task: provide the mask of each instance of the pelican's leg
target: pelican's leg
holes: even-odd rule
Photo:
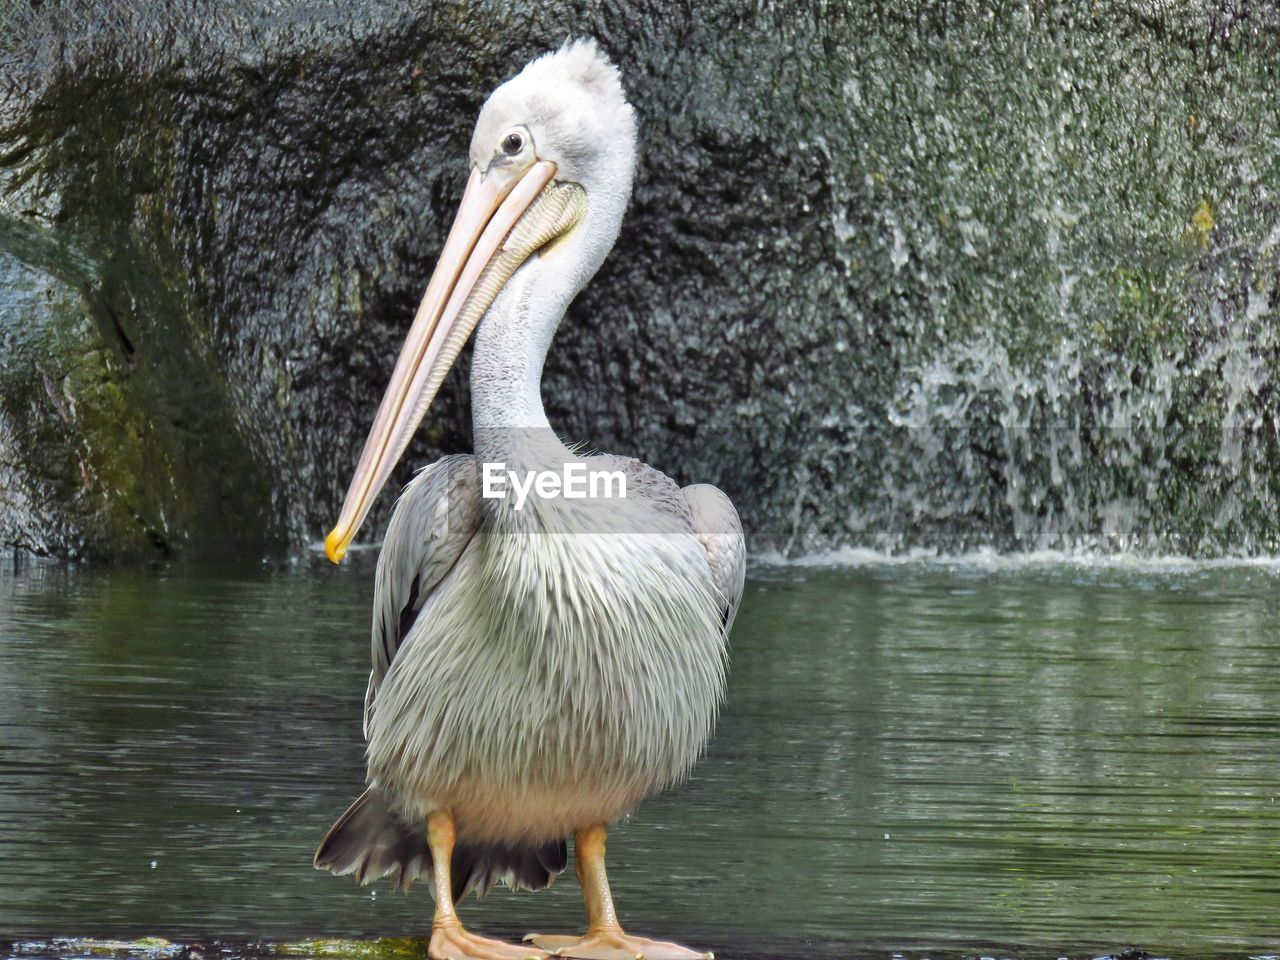
[[[606,830],[602,824],[575,832],[575,864],[577,876],[584,895],[588,917],[588,930],[583,937],[528,935],[524,939],[557,956],[587,960],[713,960],[710,952],[697,952],[673,943],[631,936],[624,933],[617,918],[608,882],[605,865],[605,848]]]
[[[428,816],[428,843],[432,857],[436,905],[428,954],[431,960],[530,960],[547,957],[543,951],[526,946],[523,947],[473,935],[464,929],[455,911],[452,894],[451,864],[456,835],[453,815],[447,811],[435,811]]]

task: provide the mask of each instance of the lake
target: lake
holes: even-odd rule
[[[980,556],[957,561],[865,559],[839,566],[756,564],[735,626],[728,698],[707,756],[684,787],[645,803],[610,835],[610,872],[623,921],[636,933],[681,940],[727,957],[910,954],[1086,956],[1134,946],[1162,955],[1249,958],[1280,952],[1280,565],[1011,559]],[[224,957],[264,948],[249,943],[427,934],[432,907],[425,883],[403,897],[386,880],[368,888],[312,870],[311,855],[326,829],[363,787],[361,707],[367,669],[373,554],[337,569],[314,556],[263,566],[78,569],[23,562],[0,573],[0,938],[13,941],[1,954],[91,955],[93,945],[49,943],[61,937],[225,940]],[[498,892],[462,910],[477,933],[575,932],[583,917],[572,869],[549,892]]]

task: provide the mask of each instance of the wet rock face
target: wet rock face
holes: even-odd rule
[[[544,392],[551,421],[568,437],[644,458],[683,482],[714,481],[735,499],[757,549],[808,550],[847,544],[895,548],[1131,547],[1212,555],[1280,548],[1277,400],[1280,99],[1273,94],[1280,22],[1268,4],[1170,10],[1159,5],[899,3],[821,9],[802,3],[750,16],[737,4],[445,5],[409,12],[399,2],[275,3],[268,13],[237,3],[42,3],[4,14],[0,91],[0,539],[48,554],[255,553],[317,541],[333,520],[396,353],[462,191],[471,123],[489,90],[568,34],[593,34],[618,62],[642,126],[635,199],[614,255],[569,312],[547,363]],[[465,356],[399,472],[469,445]],[[386,493],[367,535],[374,536],[394,497]]]
[[[231,409],[203,358],[188,339],[178,308],[154,280],[156,268],[126,236],[107,258],[95,260],[49,231],[12,219],[0,220],[0,494],[0,541],[34,552],[65,557],[162,557],[193,547],[206,555],[239,554],[281,537],[278,521],[267,510],[272,492],[264,471],[246,452]]]

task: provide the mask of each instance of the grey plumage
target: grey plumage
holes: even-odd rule
[[[477,480],[465,484],[466,461],[440,462],[418,476],[401,498],[379,566],[384,619],[401,609],[414,576],[438,578],[434,588],[421,590],[421,611],[381,681],[372,678],[368,743],[369,777],[396,800],[398,814],[412,823],[446,802],[458,819],[459,840],[546,842],[567,835],[592,808],[598,819],[616,820],[648,793],[679,780],[694,762],[711,728],[723,689],[725,660],[724,600],[696,535],[688,502],[669,479],[637,462],[608,457],[608,466],[623,466],[632,482],[623,503],[532,500],[518,516],[507,501],[479,501]],[[447,485],[450,504],[427,500]]]
[[[371,642],[372,666],[365,701],[364,731],[366,738],[378,688],[428,597],[451,571],[480,524],[479,498],[476,494],[474,457],[467,455],[447,456],[422,469],[404,491],[392,515],[377,567],[373,629]]]
[[[698,484],[685,487],[682,492],[689,505],[693,532],[706,553],[714,585],[720,598],[726,638],[731,629],[742,595],[745,580],[746,558],[745,543],[739,518],[729,498],[717,488],[709,484]]]
[[[727,634],[741,597],[745,559],[740,524],[729,500],[713,486],[679,488],[657,470],[627,458],[586,458],[628,475],[628,498],[622,503],[529,501],[529,518],[514,519],[509,506],[480,500],[476,458],[453,455],[428,466],[407,486],[393,514],[377,569],[371,669],[365,712],[370,781],[386,794],[386,825],[370,816],[343,818],[325,844],[358,846],[360,831],[369,837],[362,881],[398,871],[401,877],[430,865],[417,846],[400,838],[404,823],[421,825],[432,807],[446,803],[456,812],[460,844],[454,863],[456,887],[483,890],[499,878],[533,890],[549,884],[554,874],[538,875],[528,868],[585,819],[618,819],[649,793],[680,780],[692,765],[708,737],[723,690]],[[337,857],[326,853],[316,864],[345,873]],[[524,532],[527,524],[558,532]],[[406,637],[397,631],[404,622],[413,623]]]

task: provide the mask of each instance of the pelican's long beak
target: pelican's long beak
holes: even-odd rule
[[[326,554],[334,564],[342,559],[477,322],[522,261],[573,226],[585,211],[585,193],[575,184],[554,184],[555,163],[538,160],[519,173],[472,171],[460,207],[397,362],[351,481],[337,525],[325,539]]]

